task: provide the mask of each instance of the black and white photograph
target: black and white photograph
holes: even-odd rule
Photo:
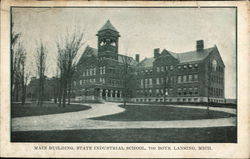
[[[10,40],[11,65],[10,70],[11,81],[10,88],[10,116],[11,120],[10,131],[10,142],[20,142],[45,143],[49,142],[66,143],[237,143],[237,109],[237,46],[237,7],[211,7],[207,6],[197,7],[186,6],[170,7],[117,6],[41,7],[12,6],[10,12]],[[174,149],[183,149],[183,147],[174,147]],[[134,147],[135,150],[142,147]]]

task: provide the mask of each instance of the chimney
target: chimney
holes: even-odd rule
[[[155,48],[154,51],[154,58],[157,58],[160,54],[160,49],[159,48]]]
[[[136,61],[139,62],[140,61],[139,54],[136,54],[135,57]]]
[[[196,50],[199,51],[203,50],[204,48],[204,44],[203,40],[197,40],[196,43]]]

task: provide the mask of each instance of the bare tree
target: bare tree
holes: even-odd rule
[[[43,102],[44,88],[45,75],[46,63],[47,52],[46,48],[43,43],[42,41],[41,41],[36,51],[37,51],[36,61],[37,73],[39,81],[38,84],[38,106],[42,106]]]
[[[21,100],[22,104],[25,104],[26,98],[26,93],[27,83],[30,76],[30,71],[29,73],[27,69],[26,68],[27,59],[26,56],[27,54],[25,49],[24,49],[23,45],[19,43],[18,48],[20,56],[19,55],[20,60],[20,64],[19,68],[16,73],[17,73],[19,78],[18,80],[20,81],[21,89]]]
[[[59,77],[60,85],[58,93],[59,91],[59,107],[60,107],[62,103],[62,107],[65,107],[66,103],[66,99],[68,96],[68,104],[70,104],[71,88],[72,78],[75,72],[76,66],[76,57],[80,48],[84,45],[83,39],[84,35],[82,31],[81,33],[80,31],[75,29],[73,33],[71,35],[68,31],[65,37],[61,38],[61,40],[56,42],[57,46],[58,52],[57,64],[59,69]]]
[[[25,67],[26,61],[26,52],[22,44],[19,42],[16,49],[13,50],[13,54],[12,69],[13,67],[12,74],[12,99],[16,101],[20,100],[19,99],[20,85],[21,87],[22,93],[23,93],[25,94],[22,94],[26,96],[26,92],[24,90],[23,84],[24,80],[26,77],[26,71]]]
[[[127,56],[122,56],[122,61],[123,77],[123,87],[124,85],[123,94],[123,103],[125,107],[128,101],[129,95],[129,94],[133,93],[131,91],[131,82],[134,76],[133,75],[132,61],[133,59]]]
[[[18,83],[19,83],[18,79],[18,74],[20,63],[20,59],[22,52],[20,49],[20,43],[17,47],[16,44],[18,43],[18,39],[20,38],[21,33],[17,33],[12,30],[11,35],[11,100],[14,101],[14,100],[18,100]],[[15,24],[11,23],[13,29],[14,26],[14,25]]]

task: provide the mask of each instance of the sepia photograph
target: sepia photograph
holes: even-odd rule
[[[237,60],[238,56],[237,49],[237,7],[192,7],[182,6],[174,7],[146,6],[84,6],[44,7],[10,6],[10,54],[10,80],[10,104],[10,142],[21,142],[106,143],[237,143]]]

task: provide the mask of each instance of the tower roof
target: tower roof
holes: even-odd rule
[[[99,31],[108,30],[112,30],[118,32],[115,27],[111,24],[110,20],[107,20],[107,21],[102,27]]]

